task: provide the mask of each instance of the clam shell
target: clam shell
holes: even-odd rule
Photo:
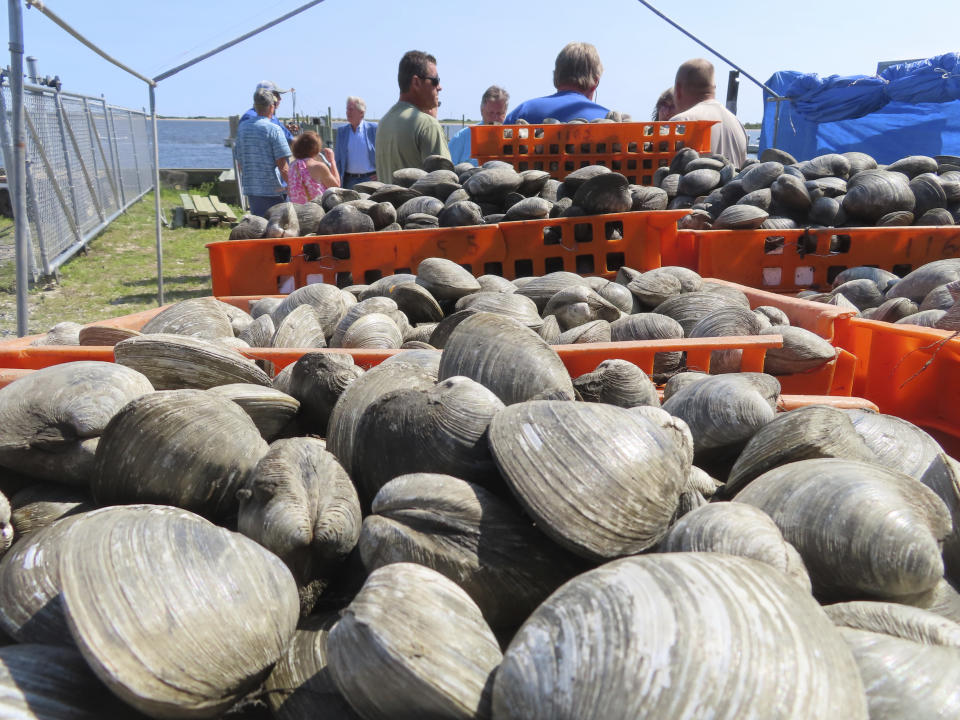
[[[543,325],[544,319],[540,316],[535,303],[527,297],[514,293],[488,292],[480,292],[464,296],[457,301],[455,307],[456,311],[468,309],[477,312],[488,312],[513,318],[527,327],[536,331]]]
[[[770,187],[772,198],[777,202],[779,206],[803,212],[808,210],[812,203],[810,195],[803,181],[791,175],[783,174],[776,178]]]
[[[837,458],[867,462],[877,462],[877,458],[860,437],[846,412],[827,406],[809,405],[778,416],[757,431],[747,444],[734,465],[723,489],[723,494],[728,497],[734,495],[744,488],[750,481],[769,470],[794,461],[816,458]]]
[[[398,308],[407,318],[410,323],[437,323],[443,318],[443,312],[439,304],[432,294],[424,287],[415,283],[403,283],[395,285],[391,289],[389,295],[397,304]]]
[[[516,292],[516,286],[508,280],[500,276],[487,274],[477,277],[478,284],[481,286],[481,292],[496,292],[500,293],[511,294]]]
[[[936,173],[938,169],[937,161],[932,157],[920,155],[912,155],[900,159],[886,167],[887,171],[903,173],[910,178],[914,178],[924,173]]]
[[[77,361],[40,369],[0,389],[0,465],[39,478],[73,484],[87,484],[93,471],[93,460],[98,438],[111,419],[126,403],[153,391],[150,381],[140,372],[113,363]]]
[[[289,395],[298,401],[300,410],[299,419],[304,428],[321,436],[325,436],[330,415],[336,403],[347,387],[363,374],[363,370],[354,364],[351,355],[314,352],[303,354],[292,367],[288,389]]]
[[[631,210],[633,202],[626,177],[616,171],[598,175],[585,181],[576,191],[573,198],[574,205],[581,207],[590,215],[597,214],[626,212]]]
[[[954,215],[951,211],[944,208],[934,208],[928,210],[916,219],[914,224],[918,226],[949,226],[957,224]]]
[[[811,583],[802,559],[796,549],[785,540],[773,520],[758,508],[741,503],[714,503],[699,507],[686,514],[672,526],[658,547],[658,552],[717,552],[753,559],[781,570],[806,591],[811,591]]]
[[[915,216],[919,218],[929,211],[935,209],[945,209],[947,205],[947,197],[936,173],[923,173],[913,178],[908,184],[917,201],[914,210]],[[921,222],[917,224],[925,224]]]
[[[410,215],[416,213],[424,213],[434,215],[439,215],[445,204],[440,200],[431,196],[419,196],[409,199],[397,209],[397,215],[396,220],[400,225],[404,225],[407,221]]]
[[[11,496],[6,520],[0,521],[0,537],[11,539],[9,530],[5,533],[3,529],[4,523],[8,523],[15,533],[18,542],[64,517],[94,509],[89,493],[78,488],[52,483],[28,485]],[[0,519],[5,515],[0,500]]]
[[[841,627],[840,632],[854,654],[866,691],[870,717],[879,720],[909,717],[951,717],[960,713],[960,701],[955,690],[960,678],[960,657],[955,649],[926,645],[884,635]]]
[[[255,319],[264,314],[272,314],[275,309],[283,302],[283,298],[275,297],[266,297],[255,300],[251,300],[249,305],[251,316]]]
[[[563,345],[605,342],[611,342],[611,324],[605,320],[596,320],[587,322],[560,333],[551,344],[558,345]]]
[[[236,351],[214,343],[191,337],[165,334],[151,334],[127,339],[117,344],[114,349],[116,363],[134,369],[147,377],[156,390],[190,388],[205,389],[219,385],[242,382],[264,385],[271,385],[269,376],[254,363]]]
[[[490,716],[491,677],[503,658],[497,641],[478,608],[465,591],[439,573],[424,566],[408,563],[394,563],[374,570],[328,636],[329,667],[337,687],[357,713],[369,720],[422,717],[483,718]]]
[[[882,294],[884,293],[891,287],[901,280],[896,274],[879,268],[864,266],[860,266],[846,269],[841,272],[835,277],[831,287],[835,289],[848,281],[862,279],[868,279],[872,281]]]
[[[737,306],[729,306],[719,308],[702,317],[690,330],[687,336],[691,338],[737,336],[746,336],[759,334],[761,327],[760,322],[750,309]],[[710,372],[714,374],[740,371],[742,350],[718,350],[711,353]]]
[[[830,153],[815,157],[810,160],[799,163],[799,169],[808,180],[831,177],[846,179],[850,171],[850,164],[848,159],[842,155],[835,153]]]
[[[811,370],[835,359],[838,351],[830,343],[812,332],[799,327],[783,326],[775,326],[761,332],[761,334],[780,334],[783,339],[783,347],[767,349],[764,364],[764,372],[774,375],[787,375]]]
[[[30,346],[41,345],[79,345],[80,341],[79,334],[83,326],[78,323],[72,322],[62,322],[57,324],[52,328],[43,336],[31,342]]]
[[[224,397],[198,390],[176,390],[150,393],[129,402],[113,418],[104,431],[97,449],[95,471],[90,483],[94,497],[100,505],[145,502],[174,505],[214,518],[229,517],[237,507],[236,491],[244,485],[250,472],[268,447],[250,416],[235,403]]]
[[[334,235],[354,233],[374,232],[376,228],[373,219],[367,214],[356,207],[341,203],[329,210],[319,222],[317,228],[317,235]]]
[[[328,213],[336,206],[343,203],[361,199],[358,191],[351,189],[336,187],[326,188],[320,199],[320,203],[324,211]]]
[[[656,306],[652,312],[672,318],[682,327],[685,336],[688,336],[697,323],[712,312],[721,308],[734,306],[740,304],[726,295],[703,291],[680,294],[669,298]]]
[[[577,169],[567,175],[562,182],[571,197],[572,197],[581,186],[589,180],[600,175],[608,174],[612,171],[608,167],[599,165],[589,165]]]
[[[549,344],[557,344],[561,334],[558,321],[555,316],[551,315],[543,319],[543,324],[537,332],[540,337]]]
[[[700,158],[699,153],[692,148],[685,147],[678,150],[674,155],[670,162],[669,169],[669,173],[684,173],[690,163]]]
[[[714,553],[671,553],[620,559],[583,574],[564,585],[539,607],[511,640],[495,679],[493,698],[494,717],[533,720],[552,718],[600,718],[609,719],[698,717],[756,719],[776,717],[823,717],[868,718],[864,692],[854,660],[839,634],[810,596],[780,571],[753,560]]]
[[[883,634],[929,645],[938,645],[960,649],[960,625],[937,614],[918,608],[894,603],[873,601],[852,601],[825,606],[824,610],[835,625],[854,629]]]
[[[733,501],[751,504],[767,512],[804,559],[816,592],[824,596],[893,598],[916,595],[932,589],[944,573],[939,544],[951,529],[950,514],[940,499],[917,480],[875,464],[829,458],[804,460],[777,467],[754,479]]]
[[[558,401],[532,401],[509,406],[495,416],[489,429],[490,445],[499,468],[518,499],[543,532],[574,553],[595,560],[635,553],[652,546],[662,537],[677,506],[681,482],[687,471],[676,450],[676,440],[659,426],[623,409],[600,403],[570,403]]]
[[[915,217],[913,212],[902,210],[887,213],[883,215],[876,221],[875,225],[879,227],[896,226],[908,226],[914,224]]]
[[[395,171],[390,181],[400,186],[408,188],[414,184],[419,179],[427,174],[426,170],[419,168],[402,168]]]
[[[842,295],[859,310],[863,310],[879,306],[884,300],[882,293],[875,282],[868,278],[850,280],[834,286],[833,293]]]
[[[245,341],[250,347],[271,347],[276,330],[272,317],[268,314],[263,314],[256,318],[239,336],[240,339]]]
[[[885,170],[863,170],[850,180],[842,205],[848,215],[873,223],[884,215],[896,211],[913,211],[915,204],[915,199],[907,180],[903,175]]]
[[[559,291],[574,285],[589,286],[588,282],[578,274],[562,271],[558,271],[530,279],[517,289],[516,293],[531,299],[536,303],[539,312],[543,311],[548,301]]]
[[[843,153],[843,155],[847,160],[850,167],[850,177],[863,170],[868,169],[877,169],[877,162],[873,157],[865,153],[852,151]]]
[[[419,192],[413,190],[408,187],[416,181],[412,178],[407,185],[399,184],[388,184],[376,190],[369,198],[376,202],[388,202],[398,209],[406,202],[413,198],[421,196]],[[410,170],[416,170],[421,173],[426,174],[418,169],[407,169]]]
[[[380,396],[366,407],[359,419],[356,432],[360,438],[378,438],[376,453],[364,445],[356,445],[350,466],[351,474],[366,507],[381,488],[397,475],[422,472],[446,474],[490,487],[497,487],[501,482],[487,443],[487,432],[491,421],[505,406],[489,389],[467,378],[454,376],[440,381],[434,387],[423,389],[399,389]]]
[[[399,284],[409,284],[412,280],[382,288],[371,289],[368,296],[349,308],[343,315],[337,325],[330,339],[330,347],[338,348],[343,346],[343,338],[349,328],[357,319],[366,314],[379,313],[386,315],[392,318],[399,328],[402,324],[406,324],[401,317],[396,301],[390,297],[377,295],[373,293],[382,291],[388,294]]]
[[[684,174],[680,180],[678,188],[679,193],[696,197],[701,195],[705,195],[715,188],[719,186],[721,181],[718,169],[704,168],[699,169],[689,170]]]
[[[585,285],[576,285],[558,291],[545,305],[542,312],[543,316],[556,315],[561,331],[565,331],[582,324],[596,320],[605,320],[609,323],[620,318],[621,314],[620,310],[605,300],[601,296]]]
[[[666,300],[681,294],[682,286],[680,279],[672,273],[665,271],[661,268],[649,271],[630,281],[627,287],[643,308],[655,308]]]
[[[611,281],[606,281],[601,278],[596,279],[603,281],[596,284],[593,289],[605,300],[623,312],[628,313],[632,312],[633,308],[633,296],[631,292],[622,285]]]
[[[842,207],[841,202],[834,198],[828,197],[822,197],[813,201],[808,212],[808,218],[810,222],[826,226],[838,226],[842,224],[846,221],[846,215]]]
[[[359,550],[365,567],[372,570],[396,562],[415,562],[436,570],[463,588],[478,605],[488,623],[495,629],[513,630],[554,590],[579,570],[579,562],[559,549],[522,516],[514,506],[497,497],[484,488],[447,475],[418,473],[398,476],[382,487],[373,501],[371,514],[364,521],[359,543]]]
[[[417,179],[410,188],[424,195],[433,196],[442,202],[454,191],[460,188],[459,179],[451,168],[429,170],[427,174]]]
[[[480,290],[479,284],[474,276],[460,265],[450,260],[435,257],[422,260],[417,269],[416,283],[430,292],[433,297],[439,300],[454,300]]]
[[[511,167],[485,167],[480,171],[472,175],[464,181],[463,186],[475,202],[479,201],[498,202],[507,194],[518,190],[524,179]]]
[[[665,210],[669,202],[669,198],[666,192],[659,187],[649,186],[630,185],[629,188],[632,200],[631,211],[644,211]]]
[[[723,210],[714,222],[714,229],[756,229],[767,219],[768,213],[764,210],[753,205],[735,204]]]
[[[695,383],[706,379],[711,376],[703,372],[686,370],[673,375],[667,380],[663,390],[663,400],[665,401],[677,393],[681,389],[687,385]]]
[[[437,377],[421,367],[402,362],[382,364],[371,369],[358,378],[345,389],[330,414],[327,438],[327,449],[336,456],[340,463],[349,474],[352,469],[351,461],[354,453],[354,446],[357,441],[357,426],[366,407],[380,396],[396,389],[411,388],[426,388],[434,385]]]
[[[768,188],[764,188],[747,193],[737,201],[736,205],[750,205],[765,211],[769,211],[773,200],[772,191]],[[771,218],[767,217],[763,221],[766,222]]]
[[[600,363],[594,371],[580,376],[574,380],[574,387],[583,399],[588,402],[599,402],[626,408],[638,406],[660,406],[655,384],[639,367],[625,360],[609,359]]]
[[[279,326],[280,322],[297,307],[301,305],[309,305],[316,310],[318,319],[326,337],[332,336],[336,326],[346,309],[343,295],[336,286],[322,283],[315,283],[297,289],[286,297],[271,313],[275,325]]]
[[[210,389],[209,392],[226,397],[239,405],[251,418],[265,440],[269,442],[276,438],[296,415],[300,407],[299,401],[295,398],[271,387],[241,383],[218,386]]]
[[[782,309],[772,306],[759,306],[753,309],[756,314],[761,314],[767,318],[770,322],[771,326],[789,325],[790,323],[789,317],[786,314]]]
[[[777,398],[780,392],[779,382],[770,375],[755,373],[739,373],[709,377],[683,386],[672,394],[663,404],[663,409],[685,421],[690,428],[697,452],[730,446],[745,442],[774,417]]]
[[[737,176],[743,184],[743,190],[744,194],[752,192],[760,189],[769,188],[778,177],[783,174],[784,168],[780,162],[764,162],[755,164],[744,170]]]
[[[913,302],[907,298],[892,298],[885,301],[879,306],[871,311],[870,319],[894,323],[901,319],[918,312],[918,306]],[[868,317],[865,313],[863,317]]]
[[[512,206],[507,210],[503,222],[545,219],[548,217],[553,203],[545,199],[538,197],[526,197]]]
[[[401,330],[390,316],[380,313],[369,313],[360,316],[347,328],[342,337],[341,344],[342,348],[399,348],[403,341],[403,335]]]
[[[526,197],[532,197],[537,195],[543,191],[547,184],[551,179],[549,172],[538,170],[526,170],[519,173],[522,179],[522,183],[518,189],[519,193]]]
[[[306,437],[277,440],[256,464],[240,501],[237,523],[238,530],[269,550],[284,561],[297,580],[302,583],[328,573],[343,561],[356,544],[360,534],[361,512],[358,496],[349,476],[320,440]]]
[[[125,702],[151,715],[186,717],[212,717],[224,711],[264,680],[295,631],[299,608],[294,580],[279,559],[249,539],[214,525],[191,513],[164,507],[145,508],[110,508],[83,515],[69,528],[60,559],[60,578],[70,631],[88,664],[106,685]]]
[[[480,312],[467,317],[452,332],[444,345],[438,376],[440,381],[458,374],[468,377],[490,389],[506,405],[538,398],[574,399],[574,391],[569,375],[556,352],[535,333],[511,318]]]
[[[472,226],[485,224],[483,210],[477,203],[465,200],[456,202],[442,209],[437,217],[437,222],[439,227],[449,227]]]
[[[255,216],[250,214],[245,214],[237,225],[231,229],[228,240],[249,239],[264,238],[267,228],[267,220],[259,216]]]
[[[764,149],[758,158],[759,162],[778,162],[784,165],[789,165],[796,164],[797,160],[789,153],[781,149],[770,147]]]
[[[277,322],[276,329],[270,346],[280,348],[321,348],[326,346],[325,338],[326,332],[321,324],[317,311],[310,305],[304,304],[298,306]]]
[[[82,327],[78,334],[78,343],[82,346],[113,346],[118,342],[129,337],[142,334],[136,330],[121,328],[117,328],[106,325],[90,325]]]

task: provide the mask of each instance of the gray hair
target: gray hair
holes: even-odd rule
[[[255,91],[253,98],[253,104],[255,109],[260,110],[264,110],[273,106],[276,102],[276,97],[273,92],[265,89],[259,89]]]
[[[346,102],[347,108],[352,104],[356,106],[361,112],[365,113],[367,108],[365,103],[363,99],[359,97],[353,96],[348,96]]]
[[[598,83],[603,71],[603,67],[595,46],[589,43],[574,42],[566,45],[557,56],[555,64],[554,77],[554,86],[558,88],[562,86],[572,86],[585,93],[595,87]]]
[[[495,85],[491,85],[484,93],[481,100],[481,107],[490,102],[498,102],[502,101],[508,104],[509,100],[509,93],[504,89]]]

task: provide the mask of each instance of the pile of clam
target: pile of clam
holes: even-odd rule
[[[22,718],[211,718],[234,714],[281,718],[673,718],[957,717],[960,668],[960,467],[924,431],[895,417],[817,404],[779,413],[780,382],[771,374],[676,372],[665,385],[662,404],[651,378],[626,360],[607,360],[584,376],[571,378],[556,350],[522,319],[477,308],[445,326],[443,350],[409,350],[364,371],[345,353],[310,351],[274,378],[220,342],[163,333],[130,337],[116,343],[116,363],[74,362],[41,369],[0,389],[0,489],[10,500],[0,502],[0,626],[0,716]],[[750,312],[703,287],[726,312]]]
[[[114,344],[118,338],[102,339],[103,333],[119,332],[130,337],[115,347],[118,358],[132,352],[165,364],[176,376],[176,356],[204,352],[241,357],[230,349],[240,347],[382,349],[442,349],[453,330],[466,318],[479,313],[490,313],[513,320],[535,332],[550,345],[767,335],[782,335],[784,347],[768,350],[764,370],[778,376],[813,370],[835,359],[836,350],[829,342],[804,328],[792,327],[786,313],[770,305],[751,309],[747,296],[733,285],[704,280],[694,271],[680,267],[661,267],[643,273],[623,266],[614,281],[562,271],[510,281],[490,274],[477,278],[455,262],[442,258],[427,258],[418,265],[417,274],[395,274],[369,284],[343,288],[321,283],[301,287],[284,298],[265,298],[251,302],[251,314],[213,298],[190,299],[168,307],[144,325],[141,331],[117,331],[62,322],[35,344]],[[659,382],[684,367],[683,352],[658,353],[653,374]],[[740,370],[740,351],[732,349],[712,353],[710,372],[720,373]]]
[[[758,161],[751,160],[738,172],[723,157],[712,155],[703,156],[689,147],[677,152],[669,167],[658,168],[653,184],[666,191],[671,209],[692,208],[692,213],[681,220],[681,227],[689,229],[788,229],[804,227],[859,227],[863,226],[952,225],[960,221],[960,158],[952,156],[909,156],[882,167],[871,156],[859,152],[833,153],[798,162],[785,151],[766,149]]]
[[[478,167],[465,162],[454,166],[449,159],[437,155],[426,158],[423,168],[404,168],[394,172],[391,184],[375,181],[359,182],[353,189],[329,188],[317,200],[305,204],[281,203],[268,210],[269,219],[247,214],[231,231],[229,239],[341,234],[482,225],[506,222],[667,209],[668,194],[657,188],[629,184],[626,177],[603,166],[587,166],[571,173],[562,181],[551,179],[549,172],[538,170],[517,171],[507,162],[491,160]]]
[[[826,303],[854,311],[860,317],[899,324],[909,324],[951,331],[960,331],[960,259],[949,258],[931,262],[912,271],[902,278],[886,270],[867,266],[849,268],[837,275],[829,292],[803,291],[797,295],[807,300]]]

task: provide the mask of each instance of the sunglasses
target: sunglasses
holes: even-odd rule
[[[418,76],[427,81],[431,82],[434,87],[438,87],[440,83],[440,79],[439,76],[432,76],[434,77],[426,76]]]

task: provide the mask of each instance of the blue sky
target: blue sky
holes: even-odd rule
[[[291,20],[160,83],[156,94],[160,114],[227,116],[249,108],[253,89],[261,78],[295,89],[298,113],[316,115],[331,107],[335,116],[343,116],[346,95],[361,95],[368,103],[368,117],[379,117],[397,100],[396,65],[405,50],[420,49],[436,55],[442,84],[440,117],[479,117],[479,99],[485,87],[496,83],[508,89],[512,104],[552,92],[552,68],[557,53],[567,41],[588,41],[597,46],[605,68],[596,99],[602,104],[646,120],[658,94],[671,84],[678,64],[699,55],[711,59],[717,68],[718,97],[725,98],[728,66],[633,0],[557,0],[550,2],[383,0],[327,0]],[[763,82],[780,69],[826,74],[873,74],[879,60],[924,58],[960,49],[954,32],[960,23],[958,0],[929,0],[907,8],[901,3],[855,0],[762,3],[737,0],[672,2],[652,0],[653,5]],[[100,47],[142,74],[152,77],[301,5],[302,0],[168,0],[150,3],[125,0],[51,0],[47,6]],[[41,74],[60,75],[64,90],[106,97],[110,103],[137,108],[148,105],[147,86],[99,58],[34,9],[24,9],[25,54],[37,56]],[[746,123],[762,118],[762,91],[741,75],[738,116]],[[292,114],[292,98],[281,104],[281,116]],[[2,13],[4,39],[8,38],[7,13]]]

